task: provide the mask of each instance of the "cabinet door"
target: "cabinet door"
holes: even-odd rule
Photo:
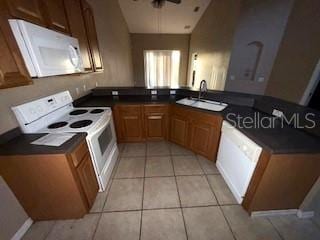
[[[47,22],[48,27],[54,30],[69,34],[70,33],[69,28],[68,21],[66,13],[64,4],[64,0],[41,0],[44,2],[45,6],[44,12],[47,13],[45,17]]]
[[[32,82],[21,55],[9,25],[6,18],[0,18],[0,51],[1,55],[0,60],[0,88],[7,88],[31,84]]]
[[[167,115],[163,113],[145,113],[145,128],[146,138],[150,140],[157,140],[166,139],[167,123]]]
[[[45,20],[44,20],[42,12],[43,8],[42,2],[39,0],[6,0],[10,13],[13,17],[18,18],[37,24],[41,25],[45,25]]]
[[[80,179],[81,184],[86,196],[88,201],[89,207],[90,208],[95,200],[98,190],[98,185],[95,173],[93,168],[92,161],[90,157],[89,152],[87,155],[81,162],[77,169],[77,172]]]
[[[193,151],[205,156],[209,159],[212,159],[213,156],[211,156],[212,148],[216,148],[213,144],[213,140],[215,136],[215,129],[209,124],[196,120],[191,123],[190,130],[190,147]]]
[[[144,121],[145,133],[146,139],[153,140],[160,140],[167,139],[168,133],[168,105],[166,104],[150,104],[148,105],[144,105],[143,112],[144,110]]]
[[[93,11],[89,4],[84,0],[82,0],[82,4],[84,19],[90,48],[93,62],[94,69],[95,71],[99,71],[103,70],[103,65],[98,43],[96,28],[95,24]]]
[[[186,147],[188,142],[188,120],[182,116],[176,115],[172,115],[171,120],[170,138],[172,142],[173,142]]]
[[[143,122],[141,106],[139,105],[122,105],[118,107],[119,115],[120,119],[118,121],[120,125],[121,136],[123,141],[128,142],[135,142],[142,141],[144,140],[143,129]]]
[[[65,0],[65,7],[67,15],[69,22],[70,31],[71,35],[79,40],[79,44],[82,58],[83,64],[85,71],[90,72],[94,71],[93,70],[93,66],[90,51],[85,25],[82,12],[81,4],[81,0]]]

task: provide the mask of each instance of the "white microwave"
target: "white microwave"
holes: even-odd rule
[[[27,68],[31,77],[42,77],[78,73],[83,71],[83,66],[80,51],[78,39],[48,29],[22,20],[10,19],[9,22]]]

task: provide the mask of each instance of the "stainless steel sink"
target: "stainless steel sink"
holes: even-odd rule
[[[176,102],[176,103],[193,107],[207,110],[214,111],[218,111],[216,112],[222,111],[229,105],[225,103],[208,100],[192,98],[185,98]]]

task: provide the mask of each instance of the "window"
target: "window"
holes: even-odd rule
[[[145,81],[147,87],[178,87],[179,85],[179,80],[180,58],[180,51],[172,50],[150,50],[144,51],[145,73]]]

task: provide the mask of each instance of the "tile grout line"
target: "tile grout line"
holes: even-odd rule
[[[110,191],[113,184],[115,178],[114,177],[117,171],[121,160],[121,156],[119,155],[117,162],[117,165],[115,167],[117,168],[113,169],[114,172],[114,176],[113,175],[113,171],[111,174],[110,182],[110,186],[107,186],[106,192],[107,191],[105,200],[102,208],[102,212],[103,212],[103,208],[104,209],[107,202],[107,200],[109,196]]]
[[[54,226],[56,225],[57,221],[54,221],[54,223],[48,232],[43,239],[44,240],[48,239],[48,238],[50,234],[53,230]]]
[[[64,220],[55,220],[55,221],[53,225],[47,234],[44,239],[48,239],[49,236],[52,232],[58,221],[70,221],[68,220],[72,221],[72,225],[78,220],[76,219],[68,219]]]
[[[234,206],[240,206],[236,204],[220,205],[210,204],[208,205],[200,205],[179,207],[166,207],[154,208],[136,209],[118,210],[114,210],[99,212],[94,212],[89,214],[109,213],[124,212],[134,212],[144,210],[144,211],[157,210],[175,209],[188,208],[198,208],[213,207],[217,207]]]
[[[219,206],[219,210],[220,210],[227,224],[232,235],[235,240],[237,240],[236,236],[233,230],[232,229],[231,224],[230,223],[225,215],[225,214],[222,208],[220,207],[222,206]]]
[[[285,240],[285,237],[283,236],[282,235],[275,225],[274,225],[269,217],[266,217],[267,221],[269,221],[271,225],[276,232],[280,238],[280,239]]]
[[[119,155],[117,161],[113,170],[110,177],[110,183],[109,183],[108,183],[106,191],[107,191],[106,195],[101,212],[99,213],[100,215],[98,220],[93,234],[91,239],[94,240],[96,234],[103,214],[104,212],[103,210],[106,204],[113,182],[114,178],[113,178],[115,175],[119,165],[121,157],[121,153],[119,151]],[[109,185],[110,184],[110,187]]]
[[[311,218],[312,223],[315,225],[316,225],[316,228],[317,226],[320,231],[320,223],[319,223],[314,220],[315,216]]]
[[[170,154],[170,158],[173,170],[175,182],[176,183],[177,191],[178,196],[180,205],[180,209],[182,216],[184,226],[186,237],[187,240],[188,240],[189,237],[188,236],[187,228],[185,218],[183,211],[182,204],[180,196],[179,189],[176,176],[173,160],[172,154],[171,156]],[[171,149],[170,152],[171,154]]]
[[[113,179],[135,179],[150,178],[168,177],[172,177],[175,175],[169,175],[165,176],[163,175],[161,176],[155,176],[139,177],[123,177],[119,178],[119,177]],[[181,177],[196,176],[212,175],[221,175],[219,174],[186,174],[182,175],[177,175],[175,176]],[[169,156],[162,156],[165,157],[171,157]]]
[[[211,185],[206,174],[205,175],[205,177],[211,191],[212,191],[213,195],[215,198],[218,206],[220,206],[220,203],[214,191],[214,190]],[[200,166],[200,167],[205,174],[204,168],[203,170],[203,166],[202,166],[198,157],[198,155],[196,155],[196,157],[197,161]]]
[[[234,232],[233,231],[230,224],[225,215],[222,209],[219,201],[209,181],[207,175],[205,175],[205,177],[213,194],[216,199],[218,205],[217,205],[223,216],[233,237],[235,240],[237,239]],[[203,171],[204,171],[202,166],[198,157],[198,155],[196,155],[197,160],[199,164]]]
[[[102,217],[103,213],[101,211],[99,218],[95,227],[95,230],[94,231],[91,239],[94,240],[95,236],[97,232],[98,227]]]
[[[142,200],[140,216],[140,227],[139,236],[139,240],[141,240],[142,234],[142,220],[143,216],[144,200],[145,183],[146,170],[147,158],[147,143],[145,143],[145,152],[144,161],[145,159],[144,166],[144,172],[142,191]]]

